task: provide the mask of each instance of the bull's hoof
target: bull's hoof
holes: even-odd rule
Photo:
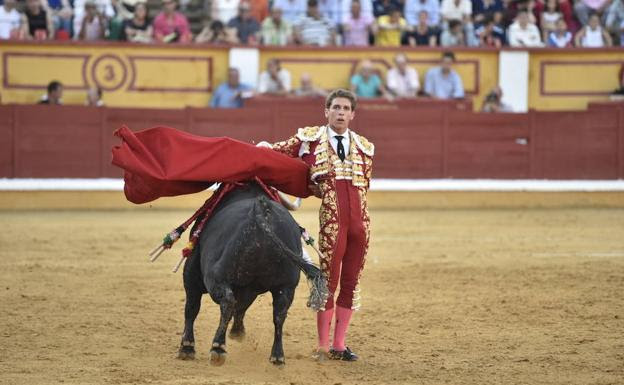
[[[229,334],[229,338],[233,339],[237,341],[242,342],[245,338],[246,333],[245,332],[244,330],[234,330],[232,329]]]
[[[181,345],[178,352],[178,357],[176,358],[183,360],[193,360],[195,359],[195,355],[194,342],[184,341]]]
[[[227,352],[225,350],[225,345],[220,345],[216,343],[215,343],[212,348],[210,352],[210,359],[211,365],[216,366],[220,366],[224,364],[227,356]]]
[[[279,367],[281,367],[285,365],[285,359],[282,355],[282,357],[278,357],[272,356],[270,358],[270,362],[276,366]]]

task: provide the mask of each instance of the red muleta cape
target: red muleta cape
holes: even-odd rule
[[[161,197],[195,193],[205,189],[215,182],[239,182],[253,179],[255,177],[285,193],[304,198],[311,195],[308,186],[308,166],[302,161],[266,148],[262,148],[226,137],[201,137],[168,127],[157,127],[135,132],[123,126],[113,133],[122,139],[122,144],[112,148],[112,163],[124,170],[124,194],[129,201],[137,204],[149,202]]]

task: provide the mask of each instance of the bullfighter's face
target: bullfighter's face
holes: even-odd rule
[[[332,100],[330,107],[325,109],[325,115],[328,120],[329,126],[338,134],[343,134],[348,128],[350,121],[354,119],[355,114],[352,108],[351,102],[348,98],[337,97]]]

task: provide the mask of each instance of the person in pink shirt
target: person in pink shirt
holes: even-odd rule
[[[361,3],[357,0],[352,0],[350,12],[346,17],[343,25],[344,37],[344,45],[357,46],[369,46],[369,33],[371,30],[375,20],[368,14],[361,11]]]
[[[191,41],[191,34],[189,24],[186,16],[181,13],[176,11],[177,4],[175,0],[162,0],[163,10],[155,18],[153,23],[154,37],[157,42],[171,43],[172,42],[187,43]]]

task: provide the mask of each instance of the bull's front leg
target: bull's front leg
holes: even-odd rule
[[[273,304],[273,318],[275,331],[274,332],[274,341],[271,353],[270,362],[276,365],[281,365],[285,364],[282,339],[283,329],[283,325],[287,316],[288,310],[293,300],[295,288],[291,287],[287,288],[283,288],[272,290]]]
[[[224,285],[216,291],[220,292],[217,296],[220,307],[220,322],[214,337],[211,351],[211,364],[217,366],[222,365],[225,361],[227,353],[226,350],[226,333],[228,325],[233,315],[235,308],[235,304],[236,302],[232,291],[230,287]]]
[[[190,360],[195,358],[194,322],[200,310],[202,296],[205,291],[202,283],[197,256],[195,254],[192,259],[185,264],[184,271],[184,284],[186,295],[186,301],[184,314],[185,322],[184,329],[178,353],[178,358],[184,360]]]

